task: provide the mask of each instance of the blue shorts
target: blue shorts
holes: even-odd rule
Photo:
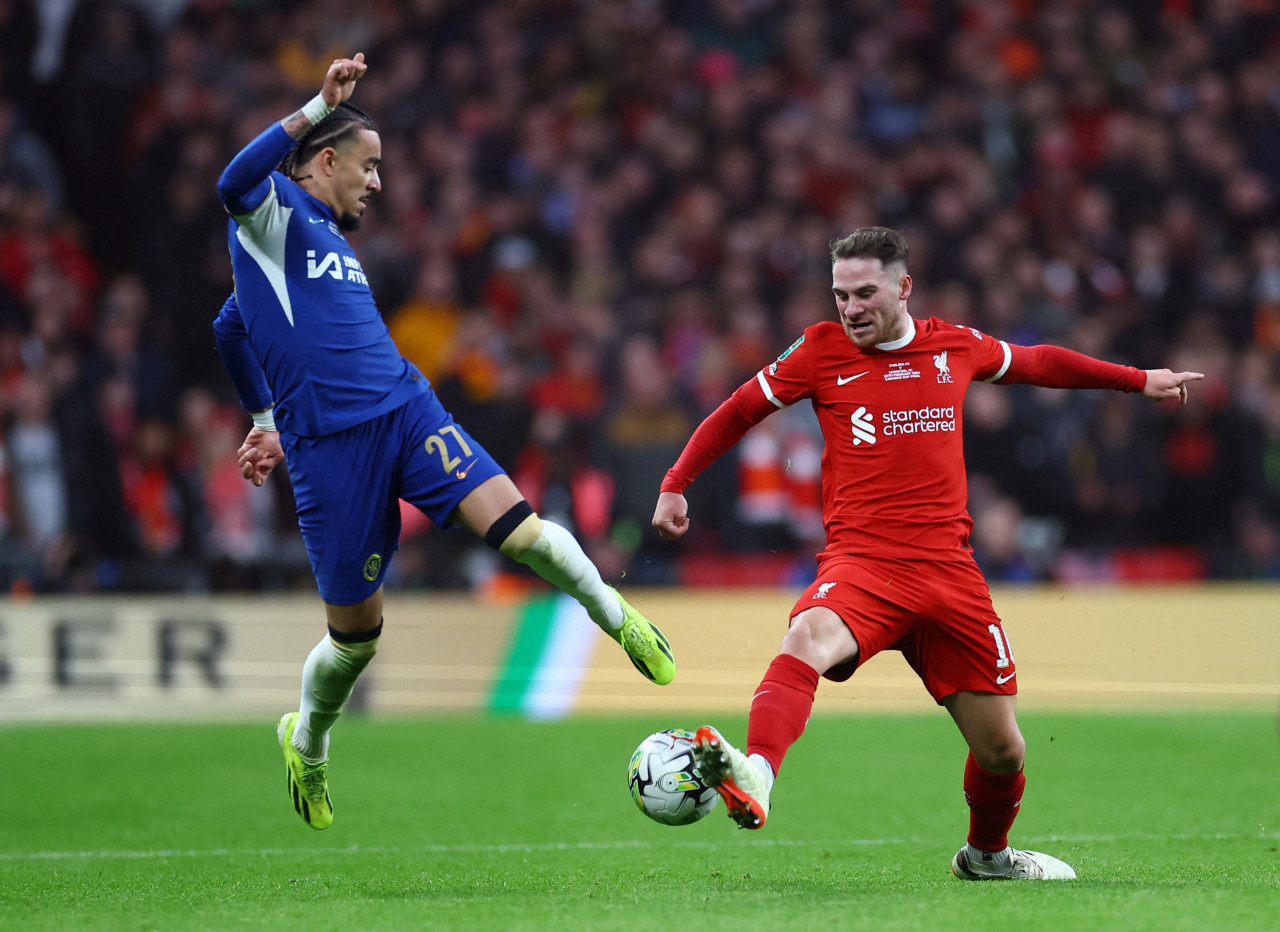
[[[380,587],[393,552],[398,549],[400,522],[399,498],[415,506],[442,527],[463,498],[485,481],[504,472],[490,455],[455,422],[433,393],[424,393],[392,411],[347,430],[320,437],[301,437],[281,430],[280,437],[295,496],[299,524],[322,599],[332,604],[349,605],[364,601]]]

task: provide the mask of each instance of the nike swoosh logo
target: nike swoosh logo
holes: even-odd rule
[[[843,386],[849,382],[862,377],[868,374],[868,372],[864,372],[848,377],[837,376],[837,386]]]
[[[308,223],[322,223],[326,222],[324,218],[308,218]]]
[[[997,685],[1002,685],[1016,676],[1016,671],[1006,675],[998,675],[996,678]]]
[[[455,472],[456,477],[460,480],[464,480],[467,476],[471,469],[479,460],[474,460],[463,469]]]

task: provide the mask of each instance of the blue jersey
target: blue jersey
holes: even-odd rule
[[[231,216],[228,236],[235,281],[235,301],[228,301],[214,327],[225,359],[230,360],[225,344],[238,339],[244,341],[266,380],[278,427],[301,436],[320,436],[339,432],[390,411],[428,390],[428,381],[398,351],[379,312],[358,258],[338,225],[332,209],[285,176],[271,169],[295,143],[278,123],[254,140],[229,166],[219,183],[219,192]],[[242,399],[261,398],[258,374],[229,363],[228,368]]]

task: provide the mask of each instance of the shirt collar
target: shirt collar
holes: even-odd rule
[[[908,315],[908,329],[904,336],[895,340],[881,343],[875,344],[875,348],[880,350],[887,351],[900,349],[911,343],[916,334],[916,329],[913,318]]]

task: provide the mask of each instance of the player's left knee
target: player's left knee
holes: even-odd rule
[[[985,747],[973,749],[974,757],[983,770],[993,774],[1013,774],[1022,769],[1025,761],[1025,741],[1019,733],[991,741]]]
[[[486,544],[503,554],[517,560],[524,556],[535,544],[542,535],[542,521],[527,501],[522,500],[493,522],[484,535]]]
[[[365,631],[353,632],[345,632],[335,629],[331,624],[328,628],[329,637],[336,649],[335,655],[337,662],[351,672],[357,674],[365,668],[372,659],[377,650],[378,644],[383,625],[381,617],[376,627]]]
[[[821,674],[835,666],[855,662],[860,648],[850,630],[834,612],[823,609],[803,612],[795,618],[784,637],[779,649],[779,653],[791,655],[811,666]]]

